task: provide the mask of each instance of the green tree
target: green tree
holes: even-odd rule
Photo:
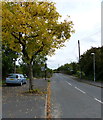
[[[45,77],[45,69],[44,71],[45,67],[45,58],[42,56],[43,57],[39,56],[38,57],[33,63],[33,68],[32,66],[33,70],[33,77],[39,78],[37,77],[41,78],[40,77],[44,78]],[[21,72],[22,70],[22,73],[27,75],[27,77],[29,72],[27,64],[23,62],[18,63],[21,65],[16,67],[18,68],[15,70]],[[52,75],[52,70],[47,67],[46,73],[47,75],[46,74],[47,77],[51,77]],[[42,69],[43,67],[43,71]]]
[[[29,75],[30,81],[29,88],[30,90],[33,89],[32,79],[33,77],[32,69],[33,61],[35,61],[36,56],[41,54],[44,55],[53,55],[53,54],[55,51],[57,49],[64,46],[64,42],[71,37],[71,33],[75,32],[74,31],[73,29],[73,25],[72,21],[68,21],[64,20],[64,22],[59,22],[59,18],[61,17],[57,11],[56,12],[56,8],[53,2],[3,2],[2,5],[2,28],[3,34],[2,32],[3,40],[3,44],[8,44],[11,49],[20,53],[21,53],[23,59],[28,66],[29,71]]]
[[[78,69],[78,64],[74,62],[73,62],[69,64],[65,64],[61,66],[56,70],[59,71],[63,73],[70,74],[76,74],[76,73]]]
[[[8,48],[8,46],[4,46],[6,47],[2,46],[2,72],[3,70],[2,74],[3,78],[10,73],[14,73],[15,71],[15,61],[18,57],[18,56],[17,52],[14,51]]]
[[[92,48],[88,50],[81,56],[81,60],[79,61],[81,61],[81,65],[82,69],[86,76],[87,77],[91,79],[93,79],[93,71],[94,73],[93,68],[93,55],[92,57],[91,53],[95,53],[95,62],[96,72],[95,70],[96,74],[96,80],[102,80],[103,78],[103,65],[102,67],[103,63],[103,47],[99,47],[97,48]]]

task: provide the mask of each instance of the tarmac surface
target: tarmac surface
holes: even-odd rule
[[[42,95],[37,95],[30,93],[24,93],[29,90],[29,84],[27,84],[29,83],[25,84],[21,86],[12,85],[8,86],[4,85],[2,88],[2,118],[45,118],[45,108],[46,94]],[[48,90],[47,89],[47,81],[46,81],[43,79],[34,79],[33,83],[34,87],[34,89],[38,89],[44,91]]]
[[[100,118],[101,114],[101,106],[99,102],[95,100],[91,99],[91,96],[94,96],[100,100],[103,101],[101,93],[101,88],[103,88],[103,83],[99,82],[96,82],[87,80],[83,80],[73,76],[70,76],[62,74],[54,74],[52,78],[51,79],[51,102],[52,106],[51,107],[52,113],[52,117],[55,118],[86,118],[84,117],[93,118]],[[28,83],[21,86],[17,86],[13,85],[9,86],[3,85],[2,90],[2,118],[4,118],[3,120],[5,120],[5,118],[10,118],[12,120],[12,118],[23,118],[26,120],[27,118],[31,119],[38,118],[42,118],[42,119],[46,117],[46,95],[40,96],[42,95],[28,94],[23,93],[29,90],[29,83]],[[47,91],[47,81],[46,81],[43,79],[34,79],[33,84],[34,89],[39,89],[42,91]],[[83,108],[88,111],[88,115],[83,112]],[[83,96],[85,95],[83,92],[85,89],[87,96]],[[74,88],[70,85],[72,84],[74,87]],[[82,89],[83,91],[79,91]],[[80,112],[80,114],[77,113]],[[81,89],[76,89],[79,88]],[[73,107],[74,105],[74,109]]]
[[[67,118],[71,120],[75,120],[80,118],[86,119],[88,120],[90,117],[90,120],[93,119],[93,120],[101,118],[102,115],[101,110],[103,103],[102,99],[101,98],[101,87],[97,87],[95,81],[95,85],[91,85],[88,81],[88,83],[85,83],[85,82],[75,78],[71,76],[59,73],[55,73],[51,79],[51,99],[52,117],[55,118]],[[74,117],[76,119],[73,119]],[[92,84],[94,83],[93,81]]]

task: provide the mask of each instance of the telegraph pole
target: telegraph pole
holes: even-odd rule
[[[79,56],[79,60],[80,72],[80,80],[82,77],[82,71],[80,59],[80,41],[78,39],[78,48]]]
[[[80,43],[78,39],[78,46],[79,58],[79,63],[80,61]]]

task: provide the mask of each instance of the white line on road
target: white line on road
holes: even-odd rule
[[[71,83],[70,83],[66,81],[70,86],[72,86]]]
[[[103,104],[103,102],[100,100],[96,98],[94,98],[95,100],[102,104]]]
[[[76,87],[75,86],[76,89],[85,94],[87,92],[85,92],[80,89]]]

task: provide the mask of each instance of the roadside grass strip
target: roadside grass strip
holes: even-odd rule
[[[21,93],[24,94],[32,94],[39,95],[43,95],[47,94],[47,91],[46,90],[44,91],[38,88],[31,90],[29,90]]]
[[[50,82],[48,82],[47,95],[47,118],[46,116],[47,120],[51,120],[52,116],[51,118],[51,93]]]

